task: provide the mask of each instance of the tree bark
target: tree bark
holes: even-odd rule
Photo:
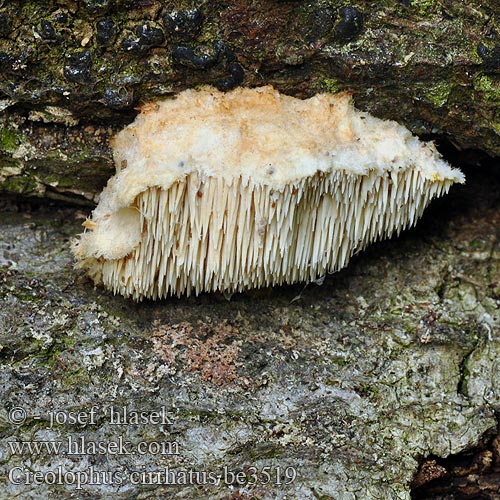
[[[95,287],[74,270],[68,239],[82,231],[80,209],[63,207],[20,213],[0,211],[0,450],[0,499],[79,499],[306,500],[408,500],[412,498],[432,498],[433,480],[449,479],[449,486],[439,498],[498,498],[498,452],[488,447],[474,466],[453,467],[459,453],[469,452],[498,429],[500,410],[500,224],[500,179],[495,168],[483,167],[482,172],[431,206],[418,226],[398,239],[377,244],[351,261],[347,269],[326,278],[321,286],[314,283],[255,290],[233,295],[231,302],[216,294],[136,304]],[[161,425],[151,419],[142,425],[118,424],[110,418],[110,408],[123,413],[122,407],[147,415],[166,409],[173,425]],[[92,451],[94,443],[111,446],[121,438],[133,444],[120,453]],[[43,476],[35,485],[29,475],[59,470],[67,474],[58,485]],[[222,478],[216,485],[181,473],[192,470],[210,473]],[[64,454],[67,439],[85,440],[88,446],[83,452]],[[26,442],[43,447],[41,453],[16,452],[12,446]],[[161,453],[160,443],[178,443],[179,455]],[[51,453],[42,446],[49,441],[62,444],[62,452]],[[63,423],[68,415],[83,415],[82,425]],[[89,474],[78,491],[72,473]],[[177,482],[162,475],[166,467],[179,478]],[[231,473],[242,473],[241,481],[230,481]],[[145,443],[145,453],[136,453],[137,443]],[[63,419],[50,426],[56,414]]]
[[[402,122],[417,134],[445,136],[460,148],[478,148],[492,155],[500,155],[500,3],[492,1],[413,0],[357,1],[350,4],[336,0],[291,1],[247,0],[201,2],[144,0],[20,1],[0,2],[0,104],[3,109],[0,120],[0,188],[4,192],[47,196],[91,204],[113,170],[108,140],[110,135],[133,119],[138,103],[167,96],[180,90],[202,84],[211,84],[223,89],[270,84],[283,92],[303,98],[321,92],[353,91],[356,105],[378,116]]]

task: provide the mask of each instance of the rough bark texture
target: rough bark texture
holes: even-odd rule
[[[353,260],[349,268],[318,283],[239,293],[229,301],[219,295],[136,304],[92,287],[89,281],[74,270],[68,244],[88,212],[44,204],[38,211],[0,201],[0,498],[144,499],[149,498],[339,500],[409,499],[412,487],[416,498],[460,499],[459,492],[498,499],[498,416],[500,412],[500,182],[496,163],[489,168],[469,168],[467,185],[454,187],[450,196],[433,204],[418,227],[396,240],[380,244]],[[221,88],[269,84],[301,98],[322,91],[353,90],[357,107],[403,122],[416,133],[446,135],[455,145],[500,155],[500,27],[499,2],[438,0],[320,1],[159,2],[154,0],[16,1],[0,1],[0,188],[3,192],[50,197],[90,205],[113,171],[108,136],[133,119],[136,104],[206,82]],[[148,414],[165,407],[172,424],[113,425],[109,411],[125,407]],[[79,489],[71,474],[54,486],[50,476],[29,476],[58,469],[104,473]],[[485,443],[473,465],[456,465],[445,458],[474,450],[478,443]],[[22,441],[63,443],[60,451],[18,449]],[[217,474],[220,485],[203,485],[203,476],[182,477],[189,469]],[[88,442],[81,454],[65,454],[68,437]],[[95,406],[96,421],[77,424],[62,421],[67,416],[88,416]],[[176,472],[178,484],[165,484],[165,477],[153,475],[167,467]],[[130,440],[120,454],[112,444]],[[237,481],[223,470],[245,473]],[[146,443],[145,453],[138,453],[138,442]]]
[[[80,498],[144,499],[148,498],[328,500],[410,499],[410,489],[439,476],[440,459],[474,448],[481,439],[496,432],[500,407],[500,246],[500,180],[496,166],[475,176],[429,209],[420,225],[397,240],[380,244],[353,260],[348,269],[326,278],[323,284],[300,285],[235,294],[230,301],[215,295],[137,304],[93,288],[89,281],[74,271],[67,240],[80,230],[81,213],[69,209],[14,212],[0,211],[0,379],[0,499]],[[112,425],[108,408],[126,406],[131,410],[150,412],[166,407],[173,425]],[[15,469],[12,484],[6,477],[15,466],[35,473],[55,470],[112,473],[77,491],[74,476],[67,476],[58,487],[46,483],[52,476],[39,476],[40,484],[23,484],[34,480]],[[197,484],[196,476],[179,485],[156,484],[155,475],[134,477],[133,473],[164,471],[166,466],[178,474],[190,469],[222,475],[219,486]],[[88,447],[82,455],[15,450],[7,443],[61,441],[65,447],[70,436],[75,440],[85,435]],[[478,474],[475,491],[484,498],[497,499],[495,454],[493,450]],[[154,446],[145,454],[97,453],[91,444],[118,442],[121,436],[133,452],[140,441]],[[95,405],[97,418],[93,424],[70,425],[61,421],[50,428],[50,414],[88,414]],[[179,455],[160,454],[155,443],[178,442]],[[224,467],[231,472],[244,471],[239,484],[224,482]],[[297,477],[288,485],[284,470]],[[419,460],[425,470],[416,477]],[[464,498],[447,493],[446,500]],[[282,485],[275,477],[280,467]]]
[[[22,1],[0,2],[0,87],[2,114],[0,118],[0,189],[7,192],[48,196],[86,203],[94,199],[113,170],[107,143],[110,134],[134,117],[133,109],[139,102],[164,96],[200,84],[212,84],[226,90],[237,85],[257,86],[270,83],[285,93],[305,97],[321,91],[353,90],[357,106],[382,117],[405,123],[414,133],[447,135],[460,148],[479,148],[493,155],[500,155],[500,5],[497,1],[413,0],[356,1],[351,4],[335,0],[291,1],[265,0],[207,1],[201,2],[144,0]]]
[[[483,439],[476,449],[448,457],[444,459],[436,457],[426,459],[421,465],[413,483],[414,488],[412,500],[464,500],[474,498],[479,498],[485,500],[498,500],[500,496],[500,432],[495,436]]]

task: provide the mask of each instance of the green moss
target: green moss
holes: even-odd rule
[[[42,298],[38,296],[32,291],[27,291],[23,289],[17,289],[13,291],[11,295],[16,297],[16,299],[17,299],[24,302],[37,304],[41,302]]]
[[[253,458],[261,460],[268,459],[275,459],[279,458],[283,456],[283,449],[280,447],[270,443],[266,444],[263,443],[250,450],[247,450],[249,458]]]
[[[426,91],[424,95],[427,101],[431,102],[435,107],[441,107],[445,105],[451,92],[451,85],[447,82],[440,82],[440,83],[430,88]]]
[[[15,131],[11,129],[5,128],[0,128],[0,150],[11,154],[15,152],[18,148],[22,140],[22,136]]]
[[[426,16],[430,14],[435,10],[436,4],[436,0],[413,0],[411,6],[417,9],[418,14],[422,16]]]
[[[500,82],[496,81],[492,78],[486,75],[482,74],[483,75],[477,75],[474,79],[474,89],[477,91],[482,92],[486,101],[491,102],[500,102]]]
[[[329,92],[332,93],[338,93],[342,88],[342,83],[337,80],[338,79],[331,78],[327,78],[323,80],[323,88]]]
[[[31,177],[27,175],[16,175],[8,177],[1,183],[0,188],[3,191],[13,193],[21,194],[25,194],[32,193],[38,191],[37,186],[37,182]]]

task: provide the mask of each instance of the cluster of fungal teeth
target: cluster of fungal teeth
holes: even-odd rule
[[[454,182],[463,182],[463,175],[442,160],[432,144],[421,143],[406,129],[394,122],[380,120],[354,109],[348,94],[323,94],[304,101],[283,95],[269,87],[222,93],[212,88],[185,91],[173,99],[145,105],[137,119],[114,138],[114,150],[117,172],[105,189],[84,234],[73,245],[79,263],[95,281],[115,292],[136,299],[197,294],[207,291],[235,292],[250,288],[313,280],[346,266],[351,256],[371,242],[390,236],[415,223],[431,200],[445,193]]]

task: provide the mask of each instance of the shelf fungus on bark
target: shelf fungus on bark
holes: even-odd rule
[[[422,143],[400,124],[375,118],[354,108],[349,94],[323,94],[304,100],[283,95],[269,87],[253,89],[240,88],[224,94],[211,88],[183,91],[176,98],[144,105],[139,116],[112,140],[117,173],[110,179],[90,220],[85,223],[86,230],[72,245],[79,264],[94,280],[115,292],[136,299],[186,295],[215,290],[234,292],[249,288],[312,280],[346,266],[350,257],[369,243],[396,233],[416,222],[431,199],[446,192],[454,182],[464,182],[463,174],[442,160],[432,143]]]

